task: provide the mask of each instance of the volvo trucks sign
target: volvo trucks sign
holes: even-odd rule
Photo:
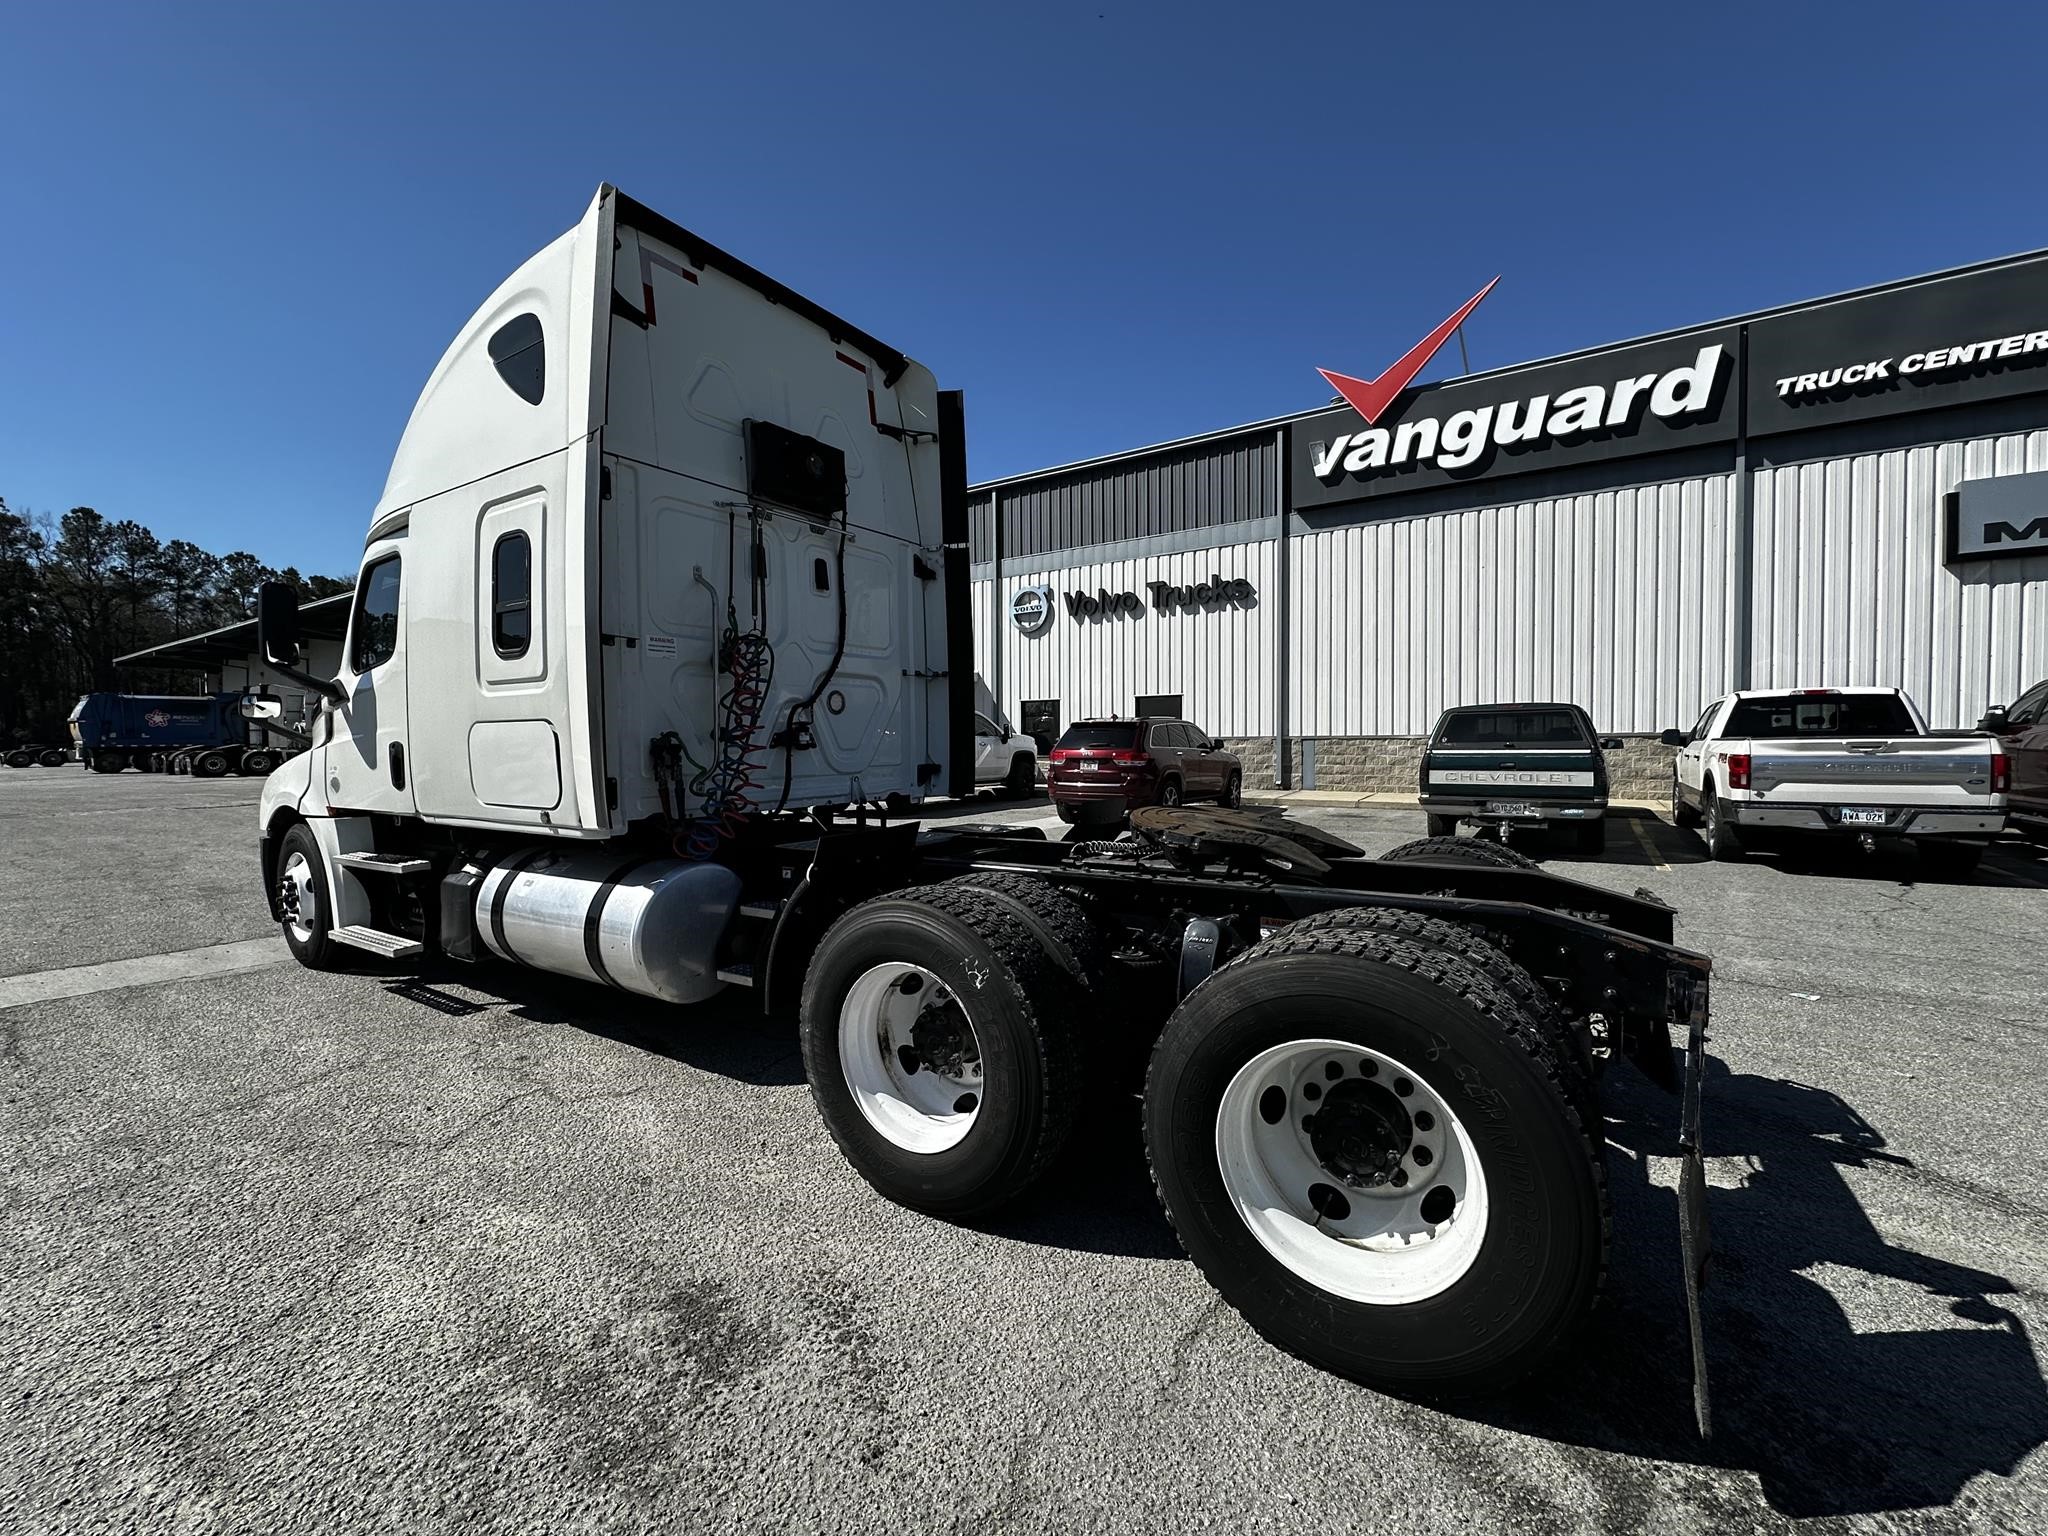
[[[2023,556],[2048,557],[2048,470],[1964,481],[1944,499],[1947,522],[1946,554],[1949,562]]]
[[[1020,588],[1012,598],[1011,613],[1018,630],[1033,636],[1048,628],[1057,612],[1056,601],[1062,601],[1070,617],[1078,619],[1142,618],[1148,605],[1155,614],[1211,613],[1249,606],[1256,601],[1256,589],[1250,580],[1212,575],[1208,580],[1184,585],[1158,580],[1145,582],[1145,596],[1131,590],[1073,589],[1058,594],[1049,583]]]
[[[1052,590],[1049,585],[1036,585],[1020,588],[1013,596],[1011,610],[1013,621],[1018,629],[1025,634],[1034,635],[1043,632],[1052,622],[1055,612]]]

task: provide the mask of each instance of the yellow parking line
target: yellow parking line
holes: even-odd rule
[[[1671,866],[1661,860],[1655,847],[1640,822],[1632,819],[1627,823],[1645,853],[1657,870],[1669,873]]]

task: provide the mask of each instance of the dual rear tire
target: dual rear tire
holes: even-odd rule
[[[910,1208],[957,1219],[980,1215],[1022,1194],[1049,1166],[1071,1129],[1081,1090],[1081,1061],[1075,1035],[1081,1004],[1073,980],[1025,908],[1000,893],[954,883],[919,888],[857,906],[829,929],[812,957],[803,992],[799,1030],[806,1073],[821,1118],[846,1159],[881,1194]]]
[[[1171,1016],[1152,1051],[1144,1098],[1144,1138],[1159,1197],[1189,1256],[1255,1328],[1283,1349],[1364,1383],[1425,1395],[1492,1390],[1533,1367],[1588,1312],[1604,1281],[1608,1222],[1595,1086],[1542,988],[1481,935],[1437,918],[1356,908],[1291,924],[1203,980]],[[953,1219],[980,1216],[1025,1192],[1051,1165],[1073,1122],[1103,1042],[1083,1036],[1084,1002],[1102,983],[1101,930],[1079,901],[1030,876],[972,876],[862,904],[833,925],[816,952],[803,990],[803,1060],[821,1118],[856,1172],[895,1202]]]
[[[1221,969],[1174,1014],[1155,1049],[1145,1097],[1146,1141],[1160,1198],[1186,1250],[1221,1294],[1270,1342],[1314,1364],[1368,1384],[1427,1397],[1499,1390],[1555,1350],[1591,1310],[1604,1282],[1609,1220],[1600,1144],[1571,1103],[1563,1046],[1473,961],[1419,937],[1379,931],[1334,915],[1327,926],[1293,924]]]

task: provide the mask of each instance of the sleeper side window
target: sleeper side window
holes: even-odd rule
[[[360,581],[352,628],[352,664],[356,674],[367,673],[391,658],[397,650],[401,562],[397,554],[381,558],[365,570]]]
[[[494,544],[492,558],[492,640],[497,656],[509,659],[525,655],[531,639],[531,550],[529,538],[522,530],[504,534]]]
[[[493,364],[503,381],[522,399],[531,404],[540,404],[545,392],[545,350],[542,326],[536,314],[528,312],[514,317],[498,328],[489,339],[488,350]]]

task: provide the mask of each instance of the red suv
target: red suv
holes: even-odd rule
[[[1071,725],[1050,753],[1048,776],[1049,794],[1063,821],[1115,819],[1131,808],[1155,804],[1175,805],[1194,800],[1213,800],[1227,808],[1240,804],[1242,777],[1238,756],[1185,720],[1143,716],[1136,719],[1083,720]]]

